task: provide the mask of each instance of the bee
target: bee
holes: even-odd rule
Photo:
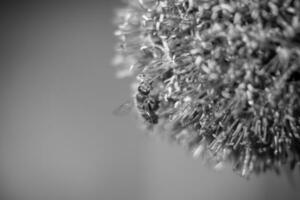
[[[138,88],[138,92],[135,97],[136,104],[137,108],[141,115],[145,120],[151,124],[157,124],[158,122],[158,116],[155,112],[158,110],[159,106],[159,101],[157,96],[155,95],[150,95],[150,92],[152,88],[150,84],[146,82],[142,82],[139,86]]]
[[[147,81],[143,78],[138,87],[136,95],[131,100],[127,101],[117,108],[114,112],[114,114],[119,115],[121,115],[125,113],[128,113],[135,105],[140,115],[144,120],[150,124],[157,124],[158,122],[158,118],[159,118],[156,112],[159,108],[159,100],[158,95],[155,95],[151,94],[152,86],[152,82]]]

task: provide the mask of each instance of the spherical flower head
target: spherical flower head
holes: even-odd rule
[[[128,6],[117,12],[117,27],[116,35],[119,39],[116,60],[122,74],[135,76],[133,91],[136,110],[146,128],[151,131],[187,147],[195,157],[201,157],[219,168],[225,163],[230,163],[235,171],[245,177],[253,173],[257,174],[269,170],[280,171],[281,166],[288,164],[292,170],[300,161],[300,1],[266,0],[245,0],[241,1],[221,0],[137,0],[128,2]]]

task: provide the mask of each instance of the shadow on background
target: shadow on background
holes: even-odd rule
[[[252,178],[249,182],[228,171],[217,173],[203,167],[200,161],[195,161],[181,149],[164,141],[151,139],[139,133],[134,120],[129,117],[119,118],[112,116],[112,110],[129,97],[129,80],[115,80],[115,69],[110,65],[114,52],[113,19],[114,9],[123,5],[117,1],[80,2],[74,1],[38,1],[19,2],[1,3],[0,8],[1,41],[0,68],[0,179],[1,199],[30,200],[52,200],[79,199],[122,200],[211,199],[215,200],[264,199],[300,199],[299,178],[294,190],[283,177],[278,177],[273,174]]]

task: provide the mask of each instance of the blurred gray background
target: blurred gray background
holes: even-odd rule
[[[118,118],[111,114],[116,107],[130,97],[129,80],[116,80],[115,75],[116,70],[111,65],[116,41],[113,35],[114,27],[112,22],[115,9],[124,5],[117,1],[52,1],[9,1],[0,3],[0,52],[0,196],[1,200],[141,200],[162,200],[203,199],[207,200],[300,199],[300,181],[298,177],[294,186],[290,185],[285,177],[279,177],[271,173],[246,181],[228,170],[221,172],[214,172],[206,167],[198,160],[194,160],[182,149],[173,144],[147,136],[138,129],[133,117]],[[294,175],[299,177],[299,172]]]

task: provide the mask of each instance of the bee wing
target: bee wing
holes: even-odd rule
[[[124,115],[129,114],[132,109],[134,105],[133,99],[130,99],[123,103],[115,109],[113,111],[113,115],[119,116],[123,116]]]
[[[145,10],[147,11],[151,11],[155,9],[156,9],[157,5],[158,7],[159,1],[160,0],[139,0],[140,7]]]

